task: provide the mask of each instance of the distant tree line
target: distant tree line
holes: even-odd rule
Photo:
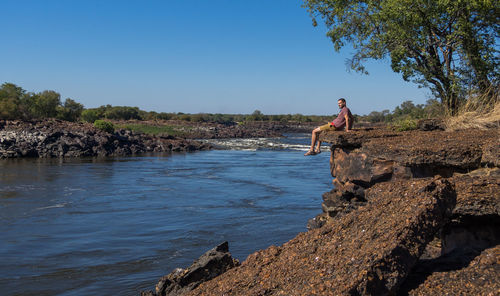
[[[331,120],[331,116],[321,116],[296,114],[266,115],[257,109],[251,114],[222,114],[218,113],[214,114],[208,113],[188,114],[180,112],[176,113],[171,113],[140,110],[138,107],[104,105],[97,108],[91,108],[85,109],[83,105],[69,98],[62,102],[60,94],[52,90],[46,90],[38,93],[28,92],[22,88],[12,83],[5,83],[0,86],[0,119],[9,120],[19,119],[23,120],[53,118],[69,121],[83,121],[93,123],[97,120],[175,120],[194,122],[214,122],[223,124],[227,124],[237,122],[256,121],[303,122],[314,122]]]
[[[361,121],[373,123],[392,123],[404,120],[416,120],[426,118],[435,118],[442,117],[445,112],[445,107],[441,103],[434,99],[430,99],[424,104],[419,104],[415,105],[411,100],[405,101],[400,105],[396,107],[392,112],[388,110],[377,111],[373,111],[367,115],[363,116],[358,116],[358,121]]]
[[[52,90],[48,90],[36,93],[28,92],[16,85],[11,83],[4,83],[0,88],[0,119],[29,119],[56,118],[69,121],[77,121],[84,109],[83,105],[69,98],[62,102],[60,94]]]
[[[334,115],[323,116],[294,114],[266,115],[257,109],[251,114],[214,114],[208,113],[188,114],[180,112],[172,113],[149,111],[142,110],[137,107],[104,105],[97,108],[85,109],[83,105],[69,98],[62,102],[60,94],[51,90],[47,90],[37,93],[27,92],[17,85],[10,83],[5,83],[0,86],[0,119],[12,120],[17,119],[25,120],[34,119],[55,118],[68,121],[81,121],[93,123],[104,120],[137,120],[142,121],[165,120],[174,120],[190,122],[212,122],[224,124],[233,124],[237,122],[269,121],[276,122],[323,122],[330,121]],[[385,123],[391,124],[404,122],[414,124],[416,119],[441,117],[446,113],[444,105],[435,99],[430,99],[424,104],[415,104],[411,101],[406,101],[392,111],[387,110],[379,111],[374,111],[365,116],[354,115],[356,122]]]
[[[397,131],[404,131],[417,129],[418,120],[428,118],[438,118],[443,117],[446,112],[446,107],[435,99],[430,99],[424,104],[419,104],[415,105],[412,101],[404,101],[401,105],[396,107],[392,112],[388,110],[378,111],[373,111],[367,115],[357,117],[357,121],[375,123],[382,123],[390,126]]]
[[[132,119],[139,120],[177,120],[191,122],[212,122],[224,124],[228,124],[236,122],[258,121],[291,122],[315,122],[328,120],[332,116],[323,116],[294,114],[266,115],[257,109],[251,114],[234,114],[206,113],[188,114],[180,112],[176,113],[171,113],[140,110],[136,107],[116,106],[106,105],[95,108],[87,109],[82,112],[81,117],[82,121],[93,122],[99,119],[124,120],[128,120]]]

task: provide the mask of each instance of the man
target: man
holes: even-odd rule
[[[322,142],[319,139],[321,132],[329,130],[343,130],[345,126],[346,133],[351,130],[353,122],[353,117],[350,111],[346,106],[346,101],[343,97],[338,100],[338,106],[340,111],[336,119],[329,123],[325,125],[315,128],[312,132],[311,146],[309,151],[303,155],[305,156],[314,155],[321,153],[320,147]],[[317,143],[317,149],[315,147]]]

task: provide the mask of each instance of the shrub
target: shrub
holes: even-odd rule
[[[82,111],[81,116],[82,120],[87,122],[92,123],[99,119],[100,118],[98,112],[94,109],[87,109]]]
[[[180,120],[187,121],[191,121],[191,115],[187,114],[181,114],[179,118]]]
[[[112,106],[108,105],[104,107],[106,109],[104,113],[105,118],[109,119],[120,120],[128,120],[133,119],[142,120],[141,116],[140,115],[140,111],[138,107],[118,106]]]
[[[403,119],[394,123],[393,126],[397,131],[406,131],[413,130],[417,129],[417,120],[413,119]]]
[[[157,115],[157,119],[168,120],[173,119],[175,115],[176,114],[170,113],[168,113],[162,112]]]
[[[84,108],[82,104],[78,103],[73,100],[69,98],[67,98],[63,105],[64,106],[58,106],[57,109],[57,118],[68,121],[70,121],[74,122],[78,120]]]
[[[94,123],[94,127],[101,130],[109,133],[113,133],[114,131],[114,127],[113,123],[107,121],[101,120],[96,120]]]

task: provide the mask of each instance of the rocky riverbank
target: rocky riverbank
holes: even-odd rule
[[[395,295],[498,295],[500,288],[500,129],[470,130],[447,132],[439,130],[428,131],[396,132],[380,129],[361,129],[350,132],[331,132],[321,139],[332,144],[330,165],[335,189],[323,195],[322,213],[308,223],[310,229],[281,246],[273,246],[250,255],[241,265],[235,264],[227,268],[204,266],[203,270],[212,271],[211,276],[188,281],[179,274],[175,277],[177,283],[189,282],[189,288],[180,293],[169,294],[164,284],[158,289],[143,294],[148,295]],[[227,270],[218,276],[217,270]]]
[[[133,155],[148,152],[172,152],[206,150],[212,148],[207,143],[170,136],[150,136],[125,130],[119,130],[113,133],[108,133],[95,128],[92,124],[70,122],[57,120],[43,120],[41,121],[0,121],[0,158],[35,157],[45,158],[56,157],[114,156]]]
[[[119,126],[132,125],[146,125],[156,127],[163,127],[168,126],[182,137],[189,139],[220,139],[243,138],[263,138],[280,137],[285,133],[310,133],[313,128],[324,123],[304,122],[288,122],[266,121],[251,121],[238,123],[234,122],[227,123],[205,122],[196,122],[173,120],[149,121],[137,121],[131,120],[129,121],[114,121],[115,125]]]
[[[169,152],[192,151],[212,149],[212,145],[195,140],[198,139],[256,138],[282,137],[283,133],[298,132],[310,132],[316,124],[312,123],[251,122],[240,124],[203,123],[179,121],[162,121],[152,122],[138,121],[114,122],[115,126],[140,125],[154,127],[163,127],[168,126],[177,136],[166,134],[151,135],[126,129],[118,129],[113,133],[108,133],[95,128],[92,124],[84,123],[74,123],[58,120],[22,121],[6,121],[0,120],[0,158],[35,157],[45,158],[56,157],[112,156],[135,155],[148,152]]]

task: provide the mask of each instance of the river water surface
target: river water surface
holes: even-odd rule
[[[306,222],[321,211],[321,194],[331,189],[328,150],[314,157],[303,157],[308,139],[306,135],[292,134],[283,139],[263,139],[219,141],[215,143],[230,149],[178,154],[152,155],[138,157],[66,159],[32,159],[0,160],[0,295],[138,295],[141,290],[152,289],[161,276],[170,273],[175,267],[186,267],[206,251],[225,240],[229,241],[230,253],[242,261],[252,252],[273,245],[280,245],[306,229]]]

